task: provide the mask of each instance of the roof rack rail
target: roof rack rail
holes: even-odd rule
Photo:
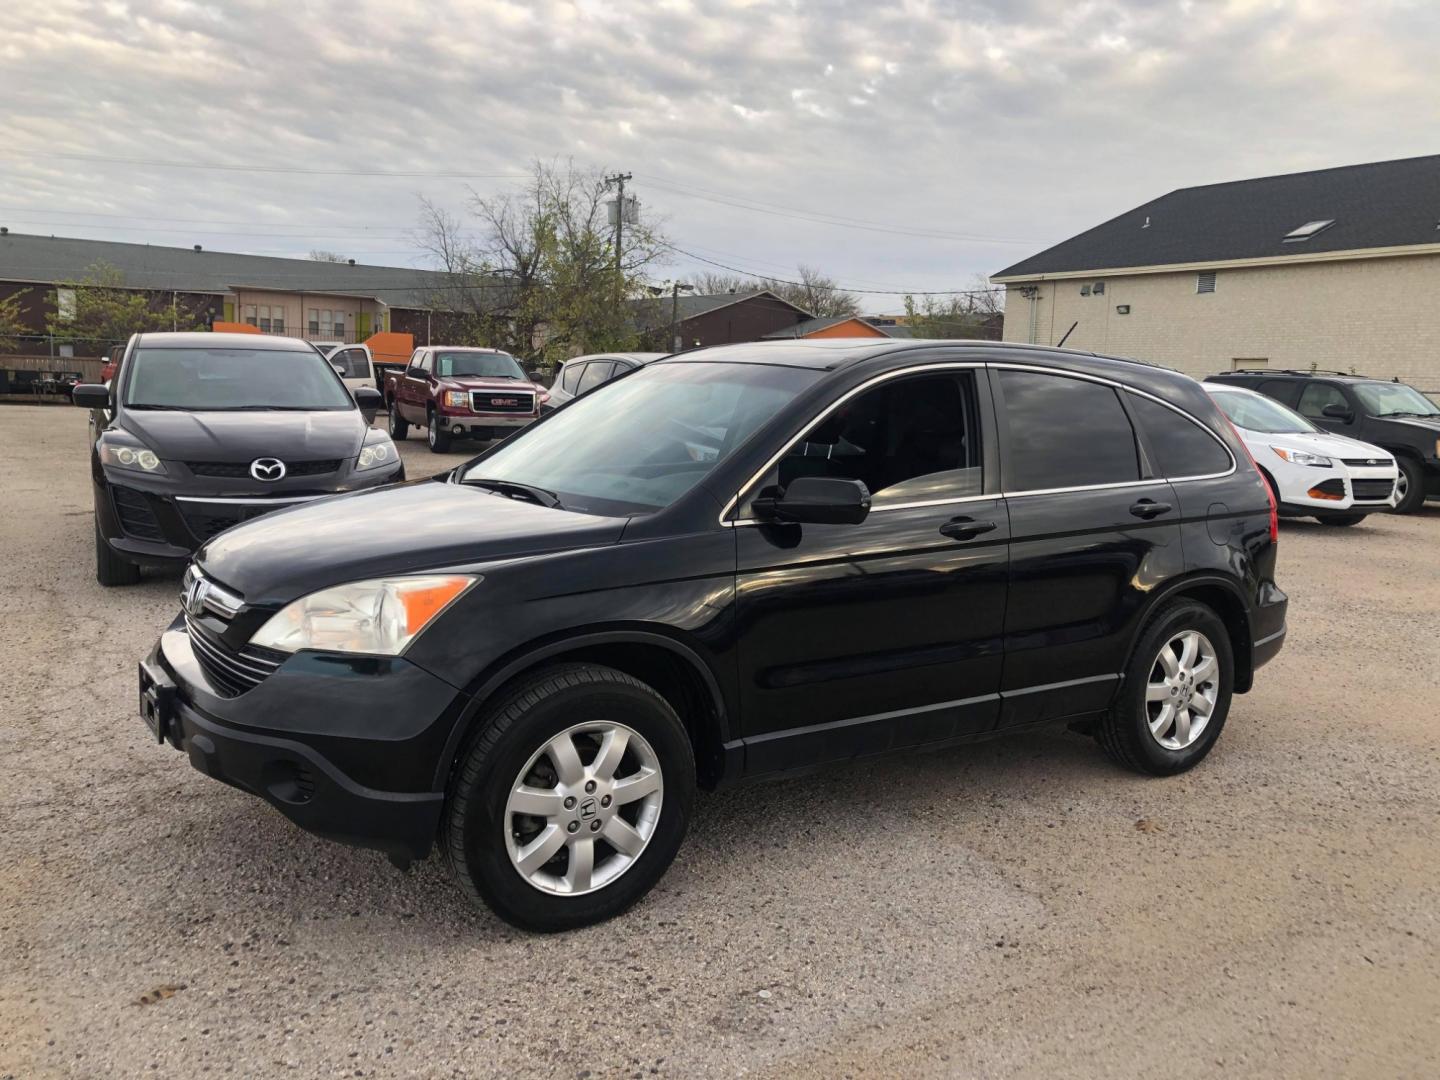
[[[1331,369],[1265,369],[1245,369],[1218,373],[1222,375],[1245,375],[1252,376],[1275,375],[1327,376],[1338,376],[1348,378],[1370,378],[1364,374]]]

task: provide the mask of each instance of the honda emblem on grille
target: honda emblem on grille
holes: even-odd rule
[[[193,616],[199,616],[204,612],[206,597],[209,591],[210,585],[206,579],[196,576],[191,579],[184,593],[183,600],[183,605],[187,613]]]
[[[284,478],[287,470],[284,462],[275,458],[257,458],[250,464],[250,473],[254,479],[264,482],[276,482]]]

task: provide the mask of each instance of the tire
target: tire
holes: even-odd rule
[[[435,453],[445,453],[449,451],[451,446],[451,436],[441,428],[438,414],[432,409],[428,414],[427,422],[428,448]]]
[[[1396,461],[1401,474],[1396,486],[1405,492],[1395,507],[1395,513],[1415,513],[1423,507],[1425,500],[1425,479],[1423,467],[1418,461],[1402,456],[1397,456]]]
[[[137,584],[141,578],[140,568],[114,552],[102,536],[97,523],[95,527],[96,579],[102,586],[109,587],[125,586]]]
[[[410,424],[402,418],[399,412],[398,403],[392,400],[389,405],[388,412],[388,431],[393,441],[401,441],[407,438]]]
[[[1115,703],[1097,726],[1095,734],[1103,749],[1115,762],[1135,771],[1158,776],[1178,774],[1194,766],[1207,755],[1222,731],[1232,696],[1235,658],[1224,622],[1208,607],[1196,601],[1183,599],[1165,605],[1148,621],[1125,668],[1124,679]],[[1166,704],[1175,709],[1168,696],[1152,709],[1148,697],[1152,676],[1158,675],[1161,687],[1171,687],[1160,659],[1162,647],[1169,650],[1180,635],[1198,634],[1216,662],[1212,696],[1204,691],[1205,683],[1194,681],[1195,693],[1187,699],[1183,683],[1169,691],[1181,701],[1211,703],[1211,710],[1197,735],[1192,727],[1183,746],[1164,746],[1161,739],[1168,735],[1171,742],[1184,742],[1178,720],[1160,721],[1159,731],[1152,731],[1152,712],[1162,715]],[[1191,719],[1201,718],[1197,707]]]
[[[694,753],[683,725],[667,702],[650,687],[617,670],[593,664],[563,664],[543,668],[511,685],[476,725],[477,734],[459,757],[448,788],[441,829],[441,847],[462,890],[506,921],[522,929],[544,932],[569,930],[606,920],[625,911],[656,884],[675,857],[686,831],[695,795]],[[547,747],[567,738],[578,752],[576,778],[600,777],[602,784],[592,799],[581,784],[573,810],[555,793],[553,823],[514,811],[509,804],[518,783],[569,791]],[[591,734],[573,728],[618,725],[630,729],[627,750],[612,773],[621,785],[642,776],[641,762],[651,761],[660,781],[651,793],[602,811],[596,799],[609,799],[603,766]],[[612,872],[609,881],[592,881],[591,890],[568,895],[574,855],[588,835],[596,877]],[[528,878],[517,862],[526,844],[542,843],[550,828],[564,844]],[[619,830],[628,843],[644,838],[637,855],[626,856],[608,843],[613,819],[624,820],[631,833]],[[587,743],[594,753],[586,762]]]
[[[1317,515],[1316,520],[1325,525],[1346,527],[1356,525],[1365,520],[1368,514],[1341,514]]]

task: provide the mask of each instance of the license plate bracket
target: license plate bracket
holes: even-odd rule
[[[175,705],[176,687],[162,669],[142,660],[139,664],[139,702],[141,715],[159,743],[163,744],[175,718]]]

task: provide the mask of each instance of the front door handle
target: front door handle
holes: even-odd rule
[[[1147,520],[1163,515],[1171,511],[1172,505],[1165,503],[1161,503],[1148,499],[1141,499],[1130,506],[1129,511],[1132,516]]]
[[[993,531],[996,527],[996,523],[992,521],[978,521],[965,517],[960,517],[951,520],[940,526],[939,532],[945,536],[958,541],[968,540],[980,535]]]

